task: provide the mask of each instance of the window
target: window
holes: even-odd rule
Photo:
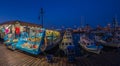
[[[64,45],[64,43],[61,44]]]
[[[65,44],[68,45],[68,43]]]
[[[69,43],[69,45],[72,45],[72,43]]]
[[[69,33],[66,35],[71,35]]]

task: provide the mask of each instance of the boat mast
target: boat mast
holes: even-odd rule
[[[114,16],[113,20],[113,24],[112,22],[113,26],[113,36],[115,39],[115,32],[117,31],[118,23],[116,18]]]
[[[113,18],[113,28],[115,29],[113,29],[115,32],[118,26],[118,23],[116,18]]]
[[[84,27],[84,23],[83,16],[81,16],[81,20],[80,25],[82,29]]]
[[[40,13],[41,18],[41,22],[42,28],[44,27],[43,20],[44,12],[42,7]]]

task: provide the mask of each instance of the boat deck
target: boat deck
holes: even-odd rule
[[[46,57],[41,55],[37,57],[35,57],[30,55],[22,52],[20,51],[12,51],[7,49],[4,45],[0,44],[0,66],[120,66],[120,54],[113,51],[109,52],[103,52],[102,54],[98,55],[92,55],[89,57],[81,57],[77,58],[76,62],[74,63],[68,63],[66,58],[61,58],[57,57],[53,58],[55,59],[53,63],[48,63],[45,58]]]

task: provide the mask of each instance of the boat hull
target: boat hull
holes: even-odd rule
[[[104,46],[112,47],[119,48],[120,46],[120,41],[116,42],[106,42],[102,40],[101,40],[99,41],[98,42],[98,43]]]
[[[80,43],[80,45],[85,51],[97,54],[100,54],[101,50],[100,48],[90,48],[86,47],[83,43]]]

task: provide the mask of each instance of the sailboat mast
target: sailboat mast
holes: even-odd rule
[[[82,15],[81,18],[80,25],[82,29],[82,24],[83,26],[82,21]]]
[[[80,25],[83,29],[84,26],[84,18],[85,17],[81,16],[81,20]]]
[[[117,28],[118,27],[118,23],[116,18],[113,18],[113,27],[115,32]]]

